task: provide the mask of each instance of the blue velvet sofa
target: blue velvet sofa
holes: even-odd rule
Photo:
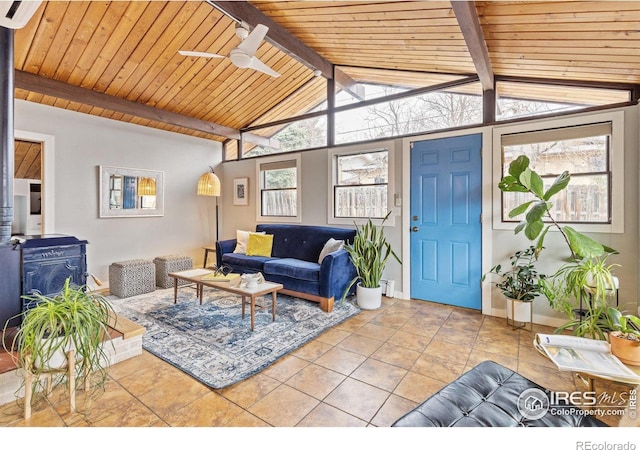
[[[252,273],[261,272],[266,280],[283,284],[284,289],[280,292],[320,303],[322,310],[328,313],[332,310],[335,298],[340,299],[348,285],[356,275],[356,270],[346,250],[340,249],[329,254],[318,264],[320,254],[326,242],[331,238],[352,243],[356,233],[355,229],[348,229],[318,226],[287,224],[257,224],[256,231],[274,235],[271,257],[253,256],[233,252],[236,246],[236,239],[217,241],[216,246],[216,257],[218,266],[226,265],[231,267],[235,273]]]

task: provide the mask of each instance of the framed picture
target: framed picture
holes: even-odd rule
[[[164,172],[142,169],[137,169],[98,165],[99,175],[99,218],[124,217],[139,217],[164,216],[164,204],[163,200],[164,194]],[[153,180],[155,187],[155,195],[140,195],[139,184],[143,178]]]
[[[248,178],[235,178],[234,181],[234,194],[233,205],[249,205],[248,198],[249,194],[248,187]]]

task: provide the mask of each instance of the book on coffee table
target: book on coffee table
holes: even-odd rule
[[[555,363],[559,370],[581,372],[611,377],[634,383],[640,383],[640,377],[621,362],[616,356],[611,353],[610,344],[606,341],[567,335],[536,334],[534,345],[550,359]]]
[[[225,275],[223,274],[218,274],[214,272],[210,273],[201,277],[201,280],[206,281],[222,282],[227,281],[231,281],[236,279],[240,277],[240,274],[234,273],[230,273]]]

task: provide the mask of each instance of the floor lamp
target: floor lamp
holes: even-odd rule
[[[216,242],[219,237],[219,220],[218,201],[221,191],[221,182],[211,167],[211,171],[203,174],[198,181],[197,190],[197,195],[212,196],[216,197],[215,217],[216,221]]]

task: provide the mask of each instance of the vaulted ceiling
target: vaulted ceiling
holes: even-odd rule
[[[358,82],[386,83],[426,86],[477,74],[485,88],[490,88],[495,76],[560,81],[566,83],[611,83],[615,86],[640,85],[640,2],[524,1],[478,1],[253,1],[249,2],[161,1],[44,1],[28,24],[15,32],[16,98],[219,141],[239,136],[237,131],[254,124],[271,122],[303,113],[325,99],[327,78],[334,78],[339,85],[355,91]],[[269,26],[268,39],[258,48],[257,57],[282,75],[278,78],[250,69],[238,69],[227,58],[211,59],[179,55],[178,50],[192,50],[227,55],[240,41],[234,30],[240,20],[252,28],[260,22]],[[262,137],[248,134],[247,141],[260,142]]]

